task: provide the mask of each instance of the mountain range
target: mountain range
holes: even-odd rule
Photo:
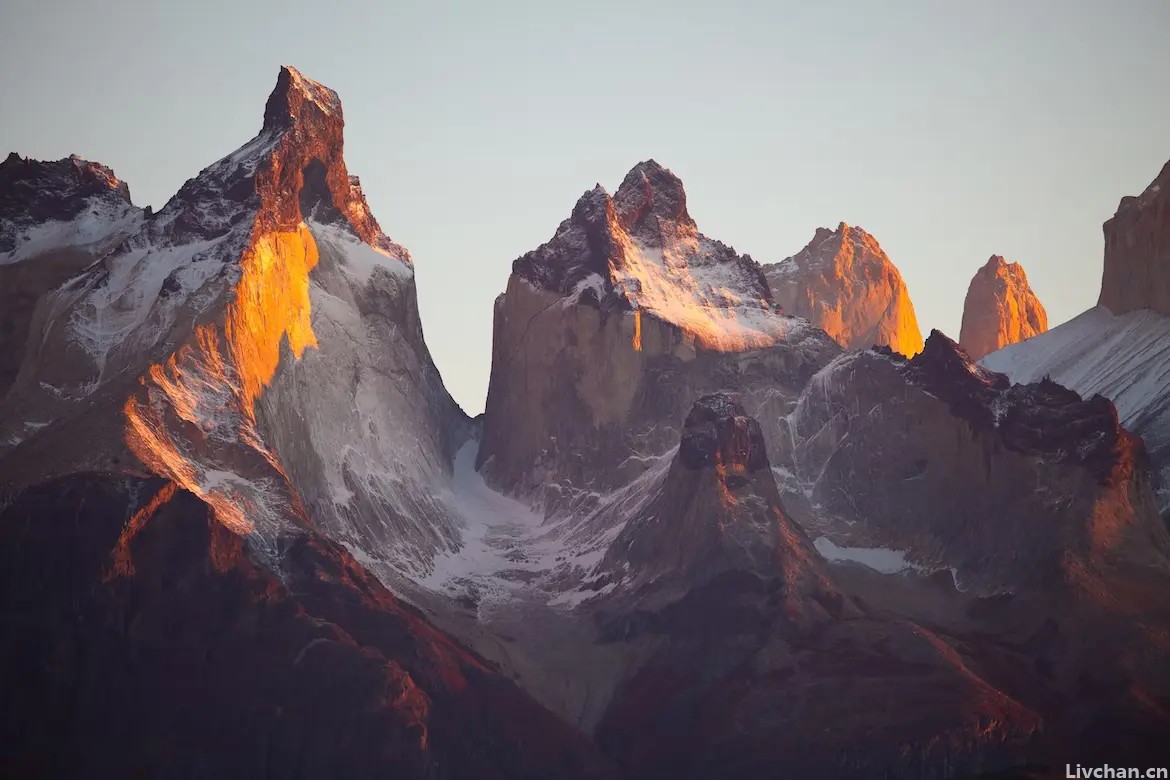
[[[46,163],[11,154],[0,166],[0,594],[9,628],[0,638],[0,775],[25,777],[812,778],[1057,777],[1067,763],[1165,764],[1170,734],[1170,298],[1168,170],[1108,222],[1100,305],[1053,329],[1021,266],[994,255],[972,278],[958,344],[936,329],[923,339],[905,281],[872,234],[842,222],[787,259],[764,265],[698,230],[680,178],[653,159],[637,163],[614,190],[586,189],[546,243],[517,258],[494,304],[492,367],[484,415],[471,419],[448,394],[423,337],[411,254],[385,234],[344,160],[344,117],[336,92],[285,66],[265,106],[259,135],[186,182],[160,210],[138,208],[111,168],[76,157]]]

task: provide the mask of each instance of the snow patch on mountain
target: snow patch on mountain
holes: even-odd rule
[[[325,245],[337,251],[345,259],[341,266],[357,285],[368,285],[375,273],[384,272],[401,279],[412,279],[415,271],[406,252],[395,253],[363,242],[349,230],[337,225],[310,220],[309,224],[314,237],[319,245]]]
[[[93,249],[95,255],[100,255],[123,237],[137,229],[143,218],[142,212],[128,203],[116,202],[107,199],[91,198],[80,214],[71,220],[63,221],[51,221],[30,226],[15,236],[15,249],[8,252],[0,252],[0,266],[19,263],[52,250],[64,247],[80,249]]]
[[[821,536],[814,541],[814,547],[827,562],[839,564],[858,564],[883,574],[894,574],[910,570],[921,572],[922,568],[907,560],[907,552],[886,548],[872,548],[839,546],[826,537]]]
[[[491,489],[474,467],[479,442],[470,439],[456,454],[452,479],[443,499],[460,519],[460,541],[457,548],[435,557],[431,571],[413,580],[421,588],[455,599],[474,600],[480,619],[489,619],[494,606],[521,599],[559,607],[574,607],[600,591],[577,588],[598,564],[621,525],[599,534],[573,534],[566,520],[546,522],[544,516],[522,502]],[[624,503],[625,496],[616,494],[602,504],[611,509]]]
[[[724,260],[725,247],[696,233],[682,237],[663,247],[650,246],[636,238],[619,233],[618,238],[624,245],[623,264],[612,271],[614,289],[639,308],[645,309],[695,335],[705,344],[723,349],[743,349],[766,346],[786,338],[794,328],[806,326],[803,321],[779,316],[767,300],[750,296],[758,287],[758,280],[744,280],[745,272],[741,264]]]
[[[104,367],[108,355],[113,349],[137,343],[152,345],[174,320],[176,311],[186,300],[183,293],[191,294],[222,269],[221,264],[202,261],[222,242],[223,238],[175,246],[141,246],[111,259],[91,277],[81,298],[75,301],[70,323],[76,341],[86,349],[99,367]],[[159,327],[142,328],[149,320]]]

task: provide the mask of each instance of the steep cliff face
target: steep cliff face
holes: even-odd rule
[[[1048,328],[1046,311],[1029,285],[1025,272],[1020,263],[1008,263],[1002,256],[994,255],[974,276],[969,286],[965,301],[959,343],[972,359],[977,360],[1007,345],[1022,341],[1045,332]]]
[[[0,166],[0,400],[7,393],[24,359],[29,330],[37,316],[35,309],[43,296],[111,250],[139,227],[144,214],[130,202],[128,186],[116,178],[109,168],[75,156],[50,163],[21,158],[13,152]]]
[[[908,361],[886,350],[844,355],[815,376],[790,418],[798,472],[813,502],[823,509],[822,530],[838,546],[903,550],[909,562],[925,570],[950,569],[958,586],[986,593],[1052,586],[1091,577],[1121,559],[1165,570],[1170,540],[1157,514],[1145,450],[1140,440],[1120,427],[1113,404],[1099,395],[1084,401],[1075,393],[1047,380],[1031,385],[1012,385],[1006,376],[981,369],[955,344],[935,330],[920,355]]]
[[[652,160],[634,167],[612,198],[600,186],[584,194],[549,242],[515,261],[505,294],[496,301],[492,366],[483,436],[477,463],[493,483],[557,509],[629,482],[677,441],[678,424],[697,395],[723,389],[743,390],[745,406],[756,412],[765,402],[780,410],[790,403],[809,376],[837,352],[836,345],[806,322],[776,313],[758,264],[725,245],[700,234],[688,213],[681,181]]]
[[[15,485],[81,469],[118,472],[139,467],[167,478],[208,501],[224,524],[268,547],[288,517],[397,564],[378,573],[387,577],[426,570],[435,553],[458,544],[457,524],[436,486],[449,477],[454,451],[470,432],[469,422],[447,394],[422,340],[410,256],[383,234],[364,201],[357,179],[349,176],[343,160],[343,115],[336,93],[285,67],[266,106],[262,131],[241,149],[201,172],[112,252],[42,298],[43,317],[0,421],[6,445],[6,480]]]
[[[820,227],[808,245],[797,254],[779,263],[764,266],[764,271],[775,301],[785,313],[804,318],[824,330],[846,349],[865,349],[875,345],[885,346],[910,357],[922,349],[923,341],[907,288],[900,274],[873,236],[862,229],[841,223],[835,231]]]
[[[1104,224],[1105,250],[1101,290],[1098,304],[1118,316],[1140,309],[1149,309],[1164,315],[1170,315],[1170,161],[1155,179],[1140,196],[1123,197],[1115,215]]]

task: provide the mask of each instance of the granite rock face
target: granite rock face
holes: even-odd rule
[[[861,228],[840,223],[835,231],[820,227],[808,245],[797,254],[778,263],[765,266],[764,271],[775,300],[785,313],[803,318],[824,330],[846,349],[865,349],[875,345],[888,347],[910,357],[922,349],[923,341],[907,288],[900,274],[874,237]]]
[[[1142,441],[1121,427],[1113,404],[1099,395],[1086,400],[1049,380],[1014,386],[1006,376],[981,369],[953,342],[934,330],[921,353],[909,361],[893,352],[875,350],[843,356],[814,377],[790,419],[795,442],[796,468],[814,503],[823,508],[826,533],[841,545],[905,550],[910,561],[927,570],[949,569],[960,586],[986,593],[1045,587],[1086,573],[1119,557],[1162,569],[1170,544],[1154,500],[1148,460]]]
[[[1115,215],[1104,224],[1105,250],[1101,290],[1098,304],[1118,316],[1140,309],[1149,309],[1164,315],[1170,315],[1170,161],[1141,195],[1123,197]]]
[[[1043,306],[1029,285],[1024,269],[1019,263],[1009,263],[1001,256],[995,255],[972,278],[965,300],[959,343],[972,359],[979,360],[988,354],[1009,345],[1043,333],[1048,329],[1047,315]]]
[[[736,389],[751,412],[772,409],[760,417],[778,420],[811,375],[840,351],[832,341],[805,321],[776,312],[759,265],[725,245],[699,233],[687,210],[681,181],[651,160],[634,167],[612,198],[600,186],[584,194],[549,242],[515,261],[505,294],[496,300],[492,367],[482,439],[477,464],[493,484],[542,504],[547,510],[588,509],[588,495],[628,483],[677,442],[680,422],[698,395]]]

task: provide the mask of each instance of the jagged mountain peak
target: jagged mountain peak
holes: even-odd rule
[[[1032,384],[1012,384],[1008,376],[986,369],[974,361],[961,346],[937,330],[932,331],[921,354],[903,364],[901,372],[909,381],[945,402],[955,415],[966,420],[974,429],[996,434],[1007,449],[1030,455],[1042,455],[1053,462],[1077,464],[1087,469],[1103,484],[1117,481],[1119,473],[1129,478],[1135,467],[1146,468],[1147,458],[1141,440],[1122,429],[1114,404],[1100,394],[1085,398],[1046,377]]]
[[[565,304],[585,303],[607,311],[633,312],[639,318],[645,313],[677,328],[706,349],[732,351],[767,346],[787,337],[795,322],[775,312],[768,285],[758,263],[729,246],[701,234],[686,208],[686,194],[678,177],[653,159],[638,164],[629,172],[613,197],[600,184],[583,194],[551,240],[513,262],[513,275],[536,287],[567,299]]]
[[[256,223],[266,229],[293,229],[307,219],[336,224],[382,252],[408,263],[410,255],[384,235],[366,202],[359,183],[348,174],[344,160],[344,123],[341,102],[335,92],[286,65],[280,69],[276,85],[267,100],[261,132],[237,151],[211,165],[185,183],[159,214],[158,229],[175,242],[217,238],[230,232],[251,208],[256,210]]]
[[[41,199],[48,197],[83,197],[94,194],[112,193],[127,203],[131,202],[128,184],[119,179],[111,168],[100,163],[88,160],[76,154],[56,161],[42,161],[24,157],[12,151],[0,165],[0,216],[10,217],[15,209],[35,209]]]
[[[959,341],[972,358],[977,360],[1003,347],[1045,332],[1048,326],[1046,312],[1030,285],[1023,267],[1020,263],[1007,261],[1002,255],[992,255],[973,277],[966,295]]]
[[[290,127],[298,122],[309,120],[314,113],[338,122],[343,122],[341,101],[335,91],[305,76],[293,66],[281,66],[275,88],[266,102],[263,128],[273,130]]]
[[[677,452],[657,488],[654,499],[624,527],[607,554],[607,567],[627,577],[627,592],[668,598],[674,593],[705,584],[727,571],[746,571],[764,579],[781,578],[794,601],[790,606],[797,612],[803,611],[798,598],[826,586],[819,559],[806,535],[794,524],[781,504],[760,423],[747,413],[736,394],[721,392],[700,396],[686,415]]]
[[[775,300],[787,313],[802,317],[820,327],[847,349],[863,349],[875,345],[888,346],[905,355],[913,355],[922,348],[922,338],[905,282],[874,236],[862,228],[841,221],[835,229],[820,227],[802,250],[778,263],[765,265],[763,269]]]
[[[28,232],[48,223],[70,223],[88,213],[93,222],[113,221],[139,211],[132,204],[128,185],[117,177],[111,168],[75,155],[55,161],[41,161],[23,157],[13,152],[0,165],[0,263],[17,260],[16,255],[27,256],[41,248],[35,237]],[[85,233],[84,226],[78,226],[78,233]]]
[[[37,349],[26,378],[9,395],[11,414],[0,420],[0,448],[65,449],[86,468],[117,471],[136,459],[147,470],[170,479],[209,503],[225,525],[242,534],[260,530],[268,543],[284,519],[303,515],[301,490],[329,518],[358,492],[297,462],[280,440],[289,424],[266,428],[264,414],[280,416],[301,404],[337,408],[342,418],[300,437],[327,436],[356,423],[343,413],[355,403],[345,385],[334,388],[343,399],[320,402],[330,391],[328,383],[282,390],[282,399],[258,408],[281,378],[278,370],[315,350],[329,354],[301,372],[347,372],[371,399],[383,393],[380,359],[351,344],[354,337],[397,354],[420,384],[418,400],[389,399],[382,406],[410,405],[412,422],[399,424],[400,431],[423,426],[434,415],[458,430],[463,421],[441,384],[422,339],[409,254],[385,237],[365,202],[359,181],[348,174],[343,156],[343,120],[336,94],[290,68],[283,68],[265,111],[265,124],[258,135],[184,184],[177,194],[118,247],[49,295],[58,321],[47,323],[47,338],[28,339]],[[95,418],[103,444],[81,452],[58,440],[77,422],[81,402],[114,406],[120,413]],[[427,467],[443,468],[453,444],[444,433],[435,444]],[[390,456],[380,451],[363,453],[361,469]],[[16,481],[34,478],[32,467],[10,471]],[[370,411],[362,422],[371,430],[379,416]],[[301,470],[299,485],[293,488],[287,475]]]
[[[636,233],[643,233],[652,240],[657,233],[672,226],[681,226],[694,229],[696,224],[687,211],[685,189],[681,180],[671,171],[651,158],[634,166],[625,177],[614,196],[617,217],[625,230]]]
[[[814,252],[810,254],[810,259],[821,263],[832,262],[840,259],[840,253],[864,249],[878,256],[888,259],[876,238],[862,227],[840,221],[835,229],[820,227],[814,232],[814,237],[805,249],[814,248]]]
[[[967,352],[956,342],[937,329],[932,329],[925,342],[922,351],[906,364],[915,372],[934,377],[945,377],[949,379],[964,379],[968,376],[986,384],[1006,386],[1006,378],[980,368]]]

